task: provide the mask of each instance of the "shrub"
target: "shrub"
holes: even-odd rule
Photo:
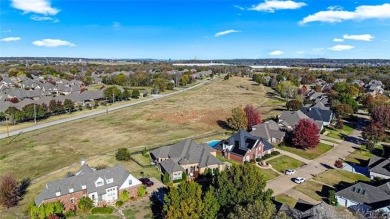
[[[266,154],[262,157],[263,159],[264,160],[271,158],[273,156],[270,154]]]
[[[271,155],[274,156],[280,155],[280,152],[278,151],[273,151],[272,150]]]
[[[98,164],[95,168],[96,170],[100,170],[105,169],[108,167],[106,164]]]
[[[343,166],[343,161],[339,159],[337,161],[336,159],[334,166],[337,168],[342,168]]]
[[[65,217],[66,218],[74,217],[76,214],[76,212],[71,210],[66,212],[65,213],[64,215]]]
[[[256,162],[261,162],[262,160],[262,158],[256,158]]]
[[[186,173],[182,173],[182,180],[185,181],[187,180],[187,174]]]
[[[130,160],[130,156],[131,156],[127,148],[119,148],[115,156],[118,161],[126,161]]]
[[[119,200],[117,201],[116,201],[115,205],[119,208],[123,206],[124,202],[120,200]]]
[[[94,207],[96,208],[92,208],[91,213],[94,214],[112,214],[114,209],[111,207]]]
[[[146,193],[146,186],[143,185],[138,188],[138,192],[137,192],[139,197],[143,197]]]
[[[255,163],[255,159],[250,159],[250,163]]]
[[[18,183],[15,178],[11,175],[0,176],[0,205],[6,207],[4,208],[9,208],[17,205],[20,199],[21,194],[20,193],[20,189]]]
[[[162,176],[162,182],[165,184],[169,182],[170,181],[169,176],[169,174],[165,172]]]
[[[145,147],[142,152],[142,155],[145,157],[149,157],[149,154],[146,148],[147,147]]]
[[[179,183],[183,181],[183,179],[177,179],[172,181],[174,182],[172,183]]]
[[[335,205],[333,206],[337,205],[337,200],[335,196],[335,192],[334,190],[330,190],[328,196],[328,203],[331,205]]]
[[[84,212],[86,212],[90,210],[93,206],[93,200],[88,197],[84,197],[80,198],[80,199],[78,203],[78,208]]]
[[[120,201],[125,202],[127,202],[129,200],[130,196],[128,191],[127,190],[123,190],[125,191],[121,192],[119,197]]]

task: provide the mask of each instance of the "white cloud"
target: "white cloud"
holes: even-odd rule
[[[56,15],[59,11],[59,9],[53,8],[51,5],[49,0],[12,0],[12,7],[19,9],[27,13],[31,12],[39,14],[48,15]]]
[[[7,38],[2,38],[0,41],[5,42],[12,42],[21,40],[21,37],[5,37]]]
[[[214,37],[218,37],[233,33],[237,33],[240,32],[240,31],[232,29],[229,30],[218,32],[214,35]]]
[[[365,5],[359,6],[353,11],[338,10],[334,8],[331,8],[326,11],[320,11],[314,14],[308,16],[303,19],[299,24],[305,24],[311,22],[327,22],[331,23],[340,22],[348,20],[354,20],[377,19],[383,19],[390,18],[390,4],[388,3],[381,5]]]
[[[280,50],[275,50],[271,52],[270,51],[269,55],[274,56],[278,56],[283,54],[284,52]]]
[[[265,0],[265,2],[257,4],[258,5],[254,5],[248,10],[262,11],[271,12],[271,13],[276,11],[277,10],[297,9],[307,5],[303,2],[297,2],[290,0]]]
[[[346,34],[342,36],[344,37],[342,38],[351,40],[366,41],[370,41],[374,38],[373,36],[369,34],[355,35],[350,35]]]
[[[350,50],[354,48],[355,47],[350,45],[346,45],[338,44],[340,45],[336,45],[327,49],[334,51],[339,51]]]
[[[234,5],[234,7],[240,10],[245,10],[245,8],[238,5]]]
[[[345,39],[338,38],[334,38],[333,41],[336,42],[343,42],[344,40]]]
[[[60,21],[56,18],[55,18],[48,16],[44,16],[32,15],[30,18],[35,21],[54,21],[52,22],[56,23]]]
[[[70,46],[72,47],[76,45],[70,42],[58,39],[42,39],[44,40],[40,40],[32,42],[33,45],[45,47],[53,47],[66,46]]]

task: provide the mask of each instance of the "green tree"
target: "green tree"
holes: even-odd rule
[[[218,201],[215,196],[215,191],[213,187],[210,187],[210,188],[205,194],[203,198],[204,206],[203,210],[201,213],[200,218],[205,219],[216,219],[217,217],[218,212],[220,208]]]
[[[298,87],[294,85],[291,81],[283,81],[277,85],[277,89],[279,93],[280,93],[282,97],[288,98],[292,98],[296,97],[298,89]]]
[[[270,190],[265,190],[266,181],[265,181],[264,177],[256,166],[251,164],[246,165],[233,165],[228,169],[220,173],[216,174],[213,184],[215,188],[215,195],[221,207],[221,213],[226,216],[237,206],[240,205],[244,206],[249,203],[254,203],[259,200],[262,201],[266,201],[271,199],[272,191]]]
[[[119,148],[115,156],[118,161],[126,161],[130,160],[130,155],[131,157],[130,153],[127,148]]]
[[[162,175],[162,182],[165,184],[169,182],[170,180],[169,174],[166,172]]]
[[[167,84],[168,86],[167,80],[164,78],[160,78],[162,77],[154,79],[153,83],[153,87],[157,89],[161,92],[165,91],[167,88]]]
[[[302,108],[303,106],[302,102],[301,102],[298,100],[294,99],[289,101],[286,103],[286,108],[289,110],[298,110]]]
[[[247,117],[245,111],[241,108],[243,107],[235,107],[237,108],[233,108],[231,117],[227,119],[227,121],[230,127],[236,130],[246,129],[248,124]]]
[[[82,197],[81,199],[80,197],[78,204],[78,208],[84,212],[88,212],[91,208],[92,210],[93,204],[93,200],[88,197]]]
[[[190,81],[190,78],[188,74],[184,74],[180,77],[179,84],[179,85],[183,86],[187,85]]]
[[[127,85],[128,79],[125,75],[121,73],[121,74],[118,75],[113,78],[115,84],[123,86]]]
[[[121,201],[126,202],[129,200],[130,196],[129,192],[126,190],[125,190],[121,192],[119,198]]]
[[[146,193],[146,186],[143,185],[139,187],[137,193],[139,197],[143,197]]]
[[[337,205],[337,200],[335,195],[335,191],[334,190],[330,190],[328,196],[328,203],[331,205],[335,205],[333,206]]]
[[[132,98],[137,99],[139,98],[140,94],[139,90],[138,89],[134,89],[132,92]]]
[[[260,85],[261,84],[265,83],[265,81],[263,77],[263,75],[259,74],[253,74],[252,79],[253,81]]]
[[[113,97],[114,99],[115,100],[120,99],[122,97],[122,93],[120,89],[116,86],[111,86],[113,87],[107,87],[109,88],[105,89],[103,93],[105,98],[109,100],[109,101],[113,101]]]
[[[274,215],[275,211],[275,207],[270,199],[263,200],[259,201],[261,200],[256,201],[253,203],[249,203],[248,205],[244,206],[239,205],[234,208],[233,212],[230,213],[227,218],[230,219],[234,219],[238,218],[243,219],[271,219],[275,218]]]
[[[65,99],[64,102],[64,107],[65,111],[70,112],[72,112],[73,111],[75,107],[74,102],[69,99]]]

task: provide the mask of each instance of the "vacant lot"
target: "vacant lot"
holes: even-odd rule
[[[82,157],[91,160],[95,160],[96,164],[115,165],[114,154],[118,148],[125,147],[132,148],[132,151],[149,147],[174,143],[181,139],[211,133],[225,131],[216,123],[221,120],[226,120],[232,108],[241,105],[252,104],[259,108],[265,119],[280,113],[274,109],[280,109],[284,104],[280,102],[271,101],[267,98],[263,87],[255,85],[247,78],[234,77],[226,81],[217,81],[190,91],[157,101],[138,105],[108,114],[55,126],[37,131],[26,133],[16,137],[9,145],[5,139],[0,140],[0,175],[10,172],[20,179],[28,177],[34,179],[71,164],[76,170]],[[34,197],[48,179],[52,180],[63,177],[66,171],[62,170],[54,177],[45,177],[33,183],[31,190],[34,194],[28,194],[30,198]],[[137,175],[145,171],[130,162],[123,163],[127,169]],[[145,174],[156,175],[158,170],[151,169]],[[41,187],[35,188],[35,183],[40,183]]]
[[[302,157],[310,160],[314,159],[328,151],[332,148],[332,147],[326,144],[320,143],[314,148],[305,150],[293,147],[287,146],[275,146],[278,148],[298,155]]]
[[[285,155],[282,155],[282,156],[275,158],[269,161],[268,163],[272,165],[273,168],[280,172],[284,172],[286,170],[291,169],[295,169],[300,167],[304,165],[304,163],[300,161]]]

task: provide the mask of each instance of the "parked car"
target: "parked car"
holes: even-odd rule
[[[294,179],[294,182],[298,184],[300,184],[304,182],[305,182],[305,178],[303,177],[298,177]]]
[[[141,178],[139,179],[142,183],[142,184],[148,187],[150,187],[154,185],[154,182],[152,181],[148,178]]]
[[[296,170],[292,169],[288,169],[290,170],[286,170],[285,173],[287,175],[292,175],[296,173]]]

